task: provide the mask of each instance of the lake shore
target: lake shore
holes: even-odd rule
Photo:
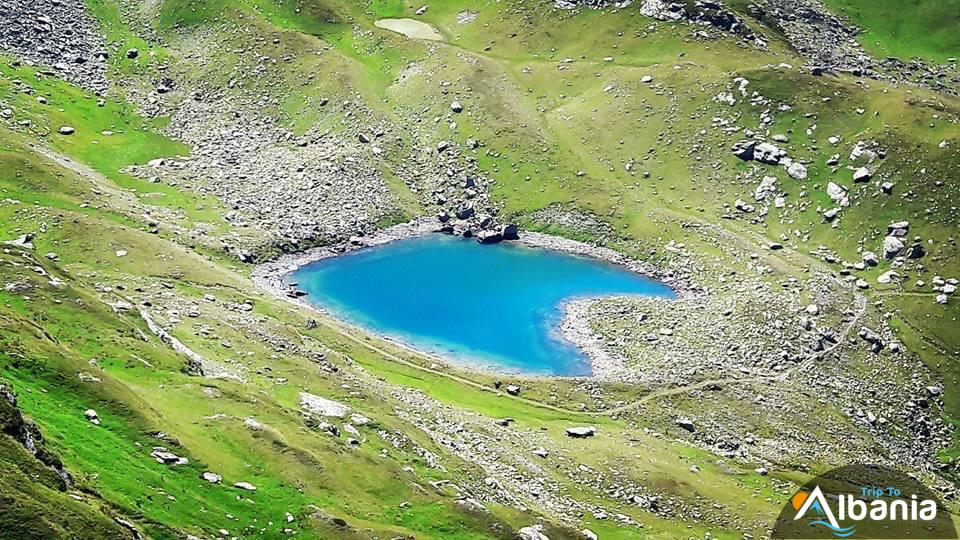
[[[255,284],[275,297],[330,316],[327,311],[317,307],[296,294],[296,285],[287,280],[290,275],[305,265],[365,248],[384,245],[396,241],[432,234],[440,234],[440,224],[434,217],[425,217],[385,228],[368,236],[356,237],[334,245],[312,248],[302,252],[283,255],[276,260],[260,264],[254,270],[251,277]],[[600,337],[590,326],[589,315],[590,306],[605,297],[578,297],[563,302],[560,307],[563,314],[558,330],[563,337],[578,347],[590,361],[592,374],[588,376],[571,378],[584,378],[617,381],[628,371],[623,359],[608,351]],[[669,286],[680,300],[699,293],[698,289],[685,281],[677,279],[669,272],[648,263],[634,259],[612,249],[583,242],[531,231],[521,231],[520,238],[509,242],[532,248],[552,250],[596,259],[620,266],[638,274],[657,280]],[[385,336],[377,336],[433,360],[470,369],[479,369],[411,347]]]

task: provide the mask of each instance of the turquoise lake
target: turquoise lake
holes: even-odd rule
[[[438,234],[398,241],[318,261],[300,268],[288,278],[309,294],[305,299],[341,319],[410,346],[467,365],[508,373],[569,376],[589,375],[591,371],[589,360],[577,347],[560,337],[561,302],[576,297],[632,294],[673,298],[674,292],[664,284],[603,261],[549,250],[531,248],[505,242],[486,246],[472,240]]]

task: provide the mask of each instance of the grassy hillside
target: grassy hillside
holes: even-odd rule
[[[951,57],[956,58],[960,45],[960,4],[955,0],[929,1],[925,0],[898,1],[876,0],[827,0],[826,4],[834,8],[841,14],[846,16],[860,28],[865,31],[859,39],[865,48],[880,57],[893,56],[904,59],[918,57],[942,63]]]

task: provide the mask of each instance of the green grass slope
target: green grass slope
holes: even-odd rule
[[[956,0],[827,0],[825,3],[847,17],[865,32],[858,39],[866,49],[880,57],[891,56],[903,59],[918,57],[943,64],[950,57],[956,58],[960,49],[960,3]]]

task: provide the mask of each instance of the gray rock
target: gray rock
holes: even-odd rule
[[[503,240],[502,234],[498,231],[488,230],[483,230],[476,234],[477,241],[482,244],[490,244],[497,243]]]
[[[895,270],[890,270],[885,272],[877,277],[877,282],[881,284],[888,284],[900,278],[899,274]]]
[[[206,471],[201,474],[201,478],[206,481],[210,483],[220,483],[222,480],[222,476],[216,473]]]
[[[884,238],[882,247],[884,256],[887,260],[895,258],[905,247],[903,241],[896,236],[891,235]]]
[[[746,140],[742,140],[733,145],[732,151],[735,156],[745,161],[750,161],[754,159],[754,151],[756,143],[754,141]]]
[[[154,447],[152,450],[151,455],[158,462],[167,465],[184,465],[190,462],[188,459],[177,455],[171,452],[167,451],[167,449],[163,447]]]
[[[868,182],[872,177],[872,173],[865,167],[860,167],[854,171],[853,176],[853,180],[855,183]]]
[[[775,165],[780,163],[781,158],[785,156],[785,152],[776,146],[770,143],[763,142],[756,145],[753,149],[753,154],[754,160],[764,163]]]
[[[524,527],[518,530],[515,536],[516,540],[551,540],[547,536],[542,533],[539,525],[535,525],[533,526]]]
[[[787,168],[787,172],[789,176],[793,178],[798,180],[802,180],[807,178],[807,170],[805,166],[798,162],[792,162]]]
[[[567,428],[566,431],[567,436],[574,438],[585,438],[594,436],[597,431],[595,427],[591,426],[581,426],[579,427],[575,427]]]

